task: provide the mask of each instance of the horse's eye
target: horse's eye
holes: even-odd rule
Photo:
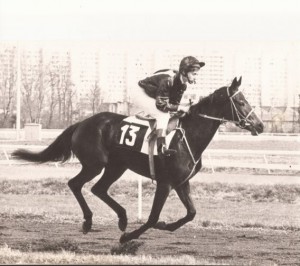
[[[243,100],[239,100],[241,101],[238,101],[238,104],[241,106],[245,106],[245,102]]]

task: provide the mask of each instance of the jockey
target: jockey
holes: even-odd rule
[[[175,153],[177,151],[166,148],[166,142],[165,138],[167,134],[167,128],[170,117],[170,113],[180,112],[184,113],[188,112],[191,102],[183,103],[183,95],[187,87],[187,83],[192,84],[196,84],[196,78],[201,67],[206,63],[198,61],[194,56],[187,56],[182,59],[179,67],[179,71],[173,70],[160,70],[156,72],[151,76],[144,79],[138,82],[138,85],[143,88],[147,95],[155,99],[156,108],[160,111],[157,120],[157,140],[158,154],[170,155]]]

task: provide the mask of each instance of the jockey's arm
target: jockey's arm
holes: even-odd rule
[[[179,111],[184,112],[188,112],[190,105],[191,104],[173,104],[169,103],[169,87],[171,86],[169,80],[170,79],[163,79],[160,83],[157,91],[156,98],[156,108],[163,112],[175,112]]]
[[[178,107],[178,105],[170,104],[169,101],[169,89],[170,85],[168,79],[169,78],[165,78],[160,81],[158,89],[156,95],[156,105],[157,109],[163,112],[176,111],[177,111]]]
[[[169,103],[169,90],[171,86],[169,78],[165,78],[160,81],[159,87],[157,91],[156,98],[156,108],[163,112],[176,112],[178,109],[179,105],[177,104],[173,104]]]
[[[160,111],[165,112],[175,112],[179,111],[184,112],[188,112],[191,105],[189,104],[171,104],[167,101],[169,101],[169,97],[165,97],[157,96],[156,99],[156,106]]]
[[[179,109],[178,108],[179,105],[174,104],[170,104],[169,101],[169,97],[157,96],[156,99],[156,106],[160,111],[165,112],[175,112]]]

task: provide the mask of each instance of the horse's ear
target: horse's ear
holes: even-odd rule
[[[232,82],[231,87],[236,87],[237,83],[237,78],[235,77]]]
[[[238,81],[237,84],[239,87],[241,84],[242,80],[242,76],[241,76]]]

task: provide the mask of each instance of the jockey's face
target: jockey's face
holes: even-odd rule
[[[200,69],[196,69],[198,68],[194,69],[191,71],[187,72],[186,76],[187,82],[189,82],[191,84],[196,84],[196,80],[198,76],[199,72]]]

